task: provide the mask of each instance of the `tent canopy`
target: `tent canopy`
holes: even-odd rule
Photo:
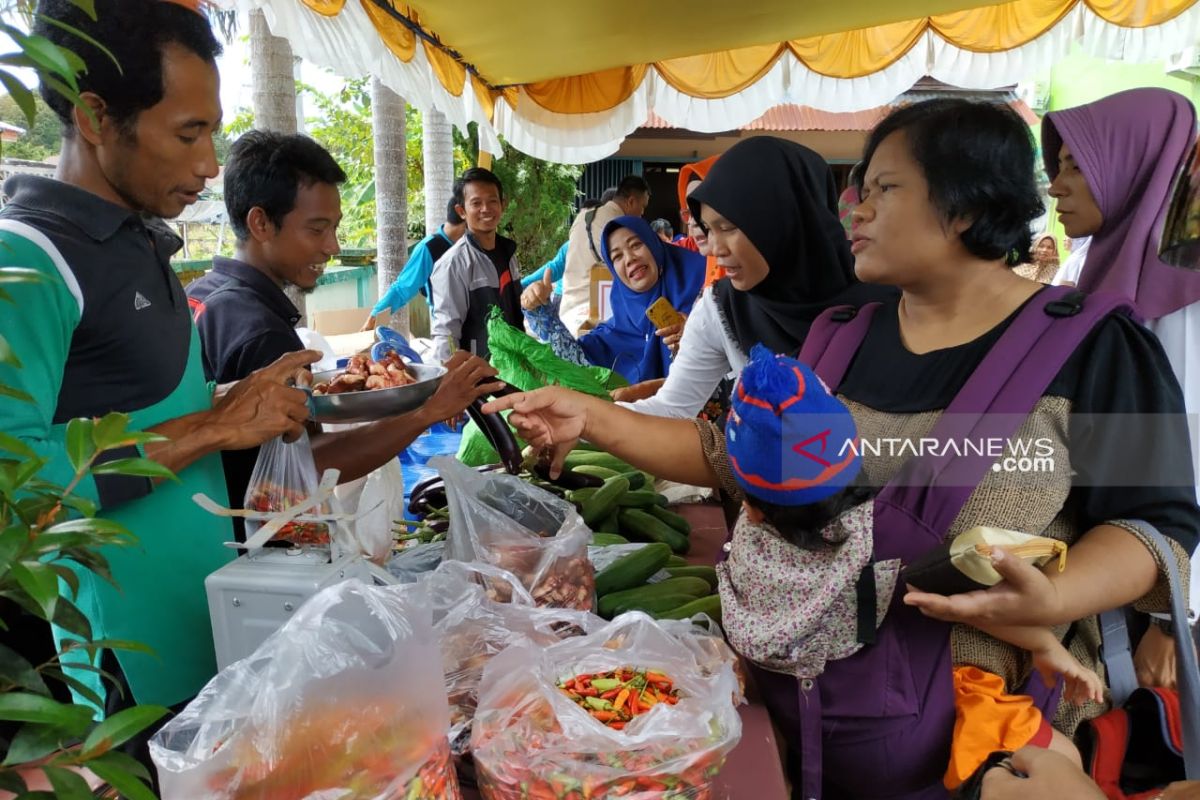
[[[927,75],[952,85],[980,89],[997,88],[1049,67],[1076,43],[1095,56],[1133,61],[1157,61],[1200,40],[1200,7],[1195,0],[1014,0],[996,5],[973,0],[744,0],[740,3],[699,0],[658,9],[634,0],[593,3],[535,0],[499,4],[482,0],[222,0],[243,10],[263,9],[273,33],[288,39],[297,55],[349,77],[372,74],[419,108],[436,108],[458,126],[479,122],[483,147],[498,152],[497,133],[518,149],[548,160],[580,164],[609,156],[652,112],[674,126],[704,132],[728,130],[748,123],[776,104],[794,103],[837,112],[857,111],[885,104]]]

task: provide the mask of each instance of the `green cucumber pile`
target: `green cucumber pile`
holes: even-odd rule
[[[647,543],[642,549],[623,555],[595,575],[599,615],[609,619],[627,611],[640,610],[658,619],[685,619],[702,612],[719,621],[721,612],[715,567],[690,565],[682,556],[689,551],[691,527],[685,518],[667,508],[668,499],[654,491],[654,478],[614,456],[582,445],[567,455],[561,475],[550,479],[548,464],[540,463],[530,447],[524,452],[519,477],[574,504],[593,533],[590,543],[593,547]],[[433,477],[414,487],[409,510],[422,520],[415,534],[406,534],[401,538],[425,540],[425,532],[435,539],[443,538],[449,515],[445,490],[440,478]],[[670,578],[649,584],[651,578],[666,570]],[[482,472],[498,468],[490,466],[479,468]]]
[[[683,517],[667,509],[667,499],[653,490],[653,478],[609,454],[576,449],[566,457],[565,468],[571,473],[602,479],[602,484],[567,491],[565,497],[577,506],[584,521],[594,531],[591,544],[598,547],[644,542],[648,545],[618,559],[595,575],[599,616],[609,619],[627,611],[638,610],[660,619],[685,619],[702,612],[719,621],[720,609],[715,567],[689,565],[682,556],[689,551],[690,524]],[[646,582],[664,569],[672,577],[655,583]]]

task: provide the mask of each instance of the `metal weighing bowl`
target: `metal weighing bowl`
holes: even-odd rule
[[[350,392],[328,395],[312,395],[310,401],[314,420],[318,422],[358,422],[373,421],[415,410],[425,403],[435,392],[447,371],[445,367],[438,365],[408,364],[408,368],[417,378],[418,382],[400,387]],[[337,369],[314,374],[314,383],[330,381],[345,370]]]

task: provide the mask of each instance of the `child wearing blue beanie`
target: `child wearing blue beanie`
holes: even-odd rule
[[[796,360],[772,354],[759,344],[738,380],[726,427],[726,444],[734,476],[747,495],[745,510],[753,519],[774,523],[783,537],[806,549],[821,548],[830,543],[812,534],[834,518],[871,498],[875,492],[855,484],[861,465],[855,423],[847,407],[830,393],[808,366]]]
[[[743,508],[717,569],[724,629],[733,648],[760,667],[801,679],[819,677],[828,661],[848,657],[873,640],[895,592],[901,565],[898,560],[876,561],[873,557],[873,490],[859,481],[862,464],[856,426],[848,407],[834,397],[806,364],[773,353],[756,345],[734,391],[726,429],[726,446],[734,477],[745,493]],[[1080,755],[1068,738],[1053,730],[1028,697],[1006,695],[1001,678],[973,667],[955,669],[956,724],[946,787],[954,790],[979,771],[991,751],[1014,750],[1027,744],[1049,747],[1078,760]],[[1064,675],[1077,701],[1103,696],[1103,681],[1074,658],[1048,628],[1009,628],[986,631],[1033,653],[1035,666],[1047,677]],[[859,605],[874,600],[874,613],[859,613]]]

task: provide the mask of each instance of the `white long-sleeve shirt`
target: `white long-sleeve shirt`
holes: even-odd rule
[[[666,381],[655,396],[632,403],[619,404],[638,412],[654,416],[681,418],[694,418],[704,406],[721,380],[732,373],[739,373],[748,360],[736,342],[730,338],[722,321],[710,287],[694,305],[686,324],[677,356],[672,364]]]

